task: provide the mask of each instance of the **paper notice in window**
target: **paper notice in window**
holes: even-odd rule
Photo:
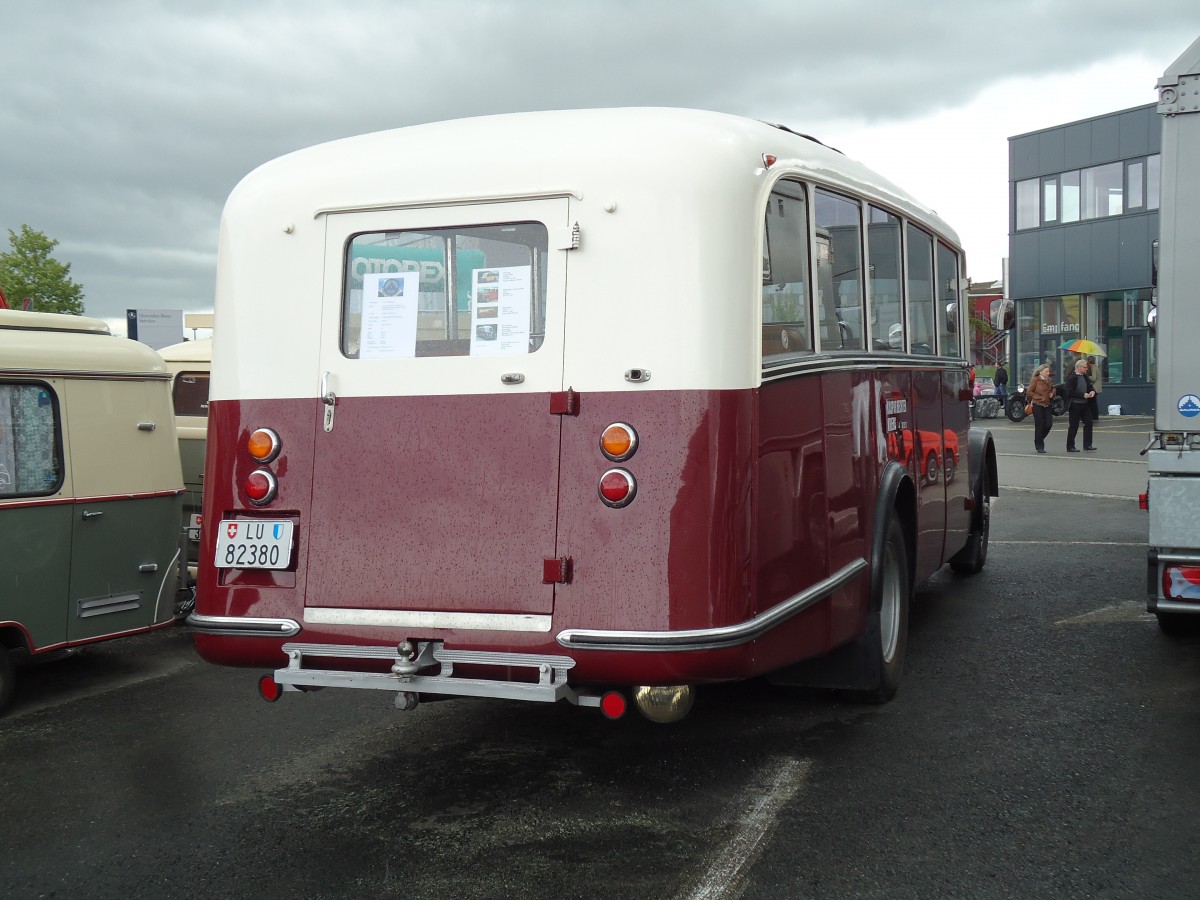
[[[379,273],[364,274],[360,355],[362,359],[415,357],[418,309],[419,273],[415,272]]]
[[[472,356],[492,356],[523,355],[529,352],[529,329],[532,289],[531,266],[476,268],[472,275],[472,307],[470,352]]]

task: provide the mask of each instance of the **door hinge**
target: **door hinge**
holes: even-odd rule
[[[543,584],[563,584],[570,583],[573,575],[573,559],[569,557],[562,558],[546,558],[543,562]]]
[[[550,414],[555,415],[566,415],[577,416],[579,412],[579,394],[570,388],[564,391],[550,393]]]
[[[564,229],[560,232],[556,247],[556,249],[567,251],[579,249],[581,242],[581,229],[579,223],[577,222],[568,229]]]

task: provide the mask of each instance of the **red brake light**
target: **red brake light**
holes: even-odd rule
[[[611,691],[606,693],[601,697],[600,706],[602,712],[608,719],[616,719],[621,717],[625,712],[627,707],[627,703],[626,699],[622,693],[615,691]]]
[[[608,506],[614,508],[622,508],[631,503],[636,494],[636,481],[628,471],[620,468],[614,468],[607,471],[601,476],[599,487],[599,494],[602,501]]]
[[[273,500],[277,493],[278,485],[275,475],[267,469],[258,469],[248,475],[245,480],[243,487],[250,502],[255,505],[264,505]]]
[[[282,694],[282,687],[275,681],[271,675],[263,675],[259,680],[258,685],[260,694],[265,701],[274,702],[278,700]]]

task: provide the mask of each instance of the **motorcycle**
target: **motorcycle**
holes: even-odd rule
[[[1024,385],[1018,384],[1009,395],[1006,405],[1005,413],[1012,422],[1021,422],[1027,415],[1025,408],[1028,402]],[[1068,404],[1066,398],[1066,385],[1060,383],[1055,385],[1055,394],[1051,402],[1051,411],[1053,416],[1060,417],[1068,412]]]

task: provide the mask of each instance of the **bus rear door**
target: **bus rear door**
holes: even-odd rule
[[[555,248],[568,226],[568,200],[556,198],[495,204],[329,214],[326,220],[326,261],[320,348],[321,401],[315,424],[314,475],[307,564],[306,620],[315,624],[450,628],[548,632],[553,608],[554,584],[543,584],[544,561],[555,557],[562,386],[566,253]]]

